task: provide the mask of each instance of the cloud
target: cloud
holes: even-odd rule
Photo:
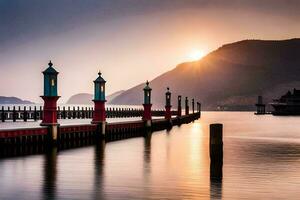
[[[2,0],[0,3],[0,47],[2,49],[40,37],[51,35],[63,32],[70,29],[90,23],[99,23],[119,18],[124,18],[137,15],[141,15],[156,12],[170,12],[182,9],[197,9],[201,10],[210,9],[217,9],[241,11],[248,9],[259,12],[268,13],[271,15],[289,17],[299,19],[300,2],[296,0],[253,0],[249,1],[239,0],[150,0],[61,0],[42,1],[38,0]]]

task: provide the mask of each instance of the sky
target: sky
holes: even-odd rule
[[[97,74],[100,69],[107,82],[107,94],[120,90],[128,89],[147,80],[151,80],[159,75],[172,69],[178,64],[194,59],[195,52],[209,53],[224,44],[246,39],[258,39],[279,40],[300,37],[300,1],[296,0],[165,0],[55,0],[48,1],[31,0],[0,0],[0,96],[14,96],[37,102],[43,102],[39,96],[43,94],[43,77],[41,72],[46,68],[50,59],[59,73],[58,84],[61,103],[66,102],[71,95],[83,92],[88,93],[93,93],[93,80],[97,78]]]

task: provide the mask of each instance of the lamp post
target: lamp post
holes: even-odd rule
[[[170,120],[171,118],[171,106],[172,108],[171,103],[171,92],[169,91],[169,87],[167,87],[167,92],[165,93],[166,97],[165,113],[165,119],[166,119]]]
[[[186,97],[185,102],[185,115],[189,115],[189,104],[188,97]]]
[[[192,100],[192,113],[194,114],[195,109],[195,105],[194,98]]]
[[[49,128],[49,138],[50,138],[52,142],[56,143],[57,139],[58,132],[58,128],[59,124],[57,122],[57,100],[61,97],[57,95],[57,77],[58,73],[54,68],[52,63],[51,60],[48,64],[48,68],[44,71],[43,70],[44,80],[44,93],[41,97],[44,101],[43,117],[42,121],[40,125],[43,126],[48,126]]]
[[[101,75],[102,75],[100,71],[99,71],[97,79],[94,82],[94,113],[93,118],[91,123],[93,124],[97,124],[98,126],[98,128],[97,135],[104,136],[105,134],[106,119],[105,106],[106,99],[105,98],[105,84],[106,82]]]
[[[178,97],[178,103],[177,116],[180,117],[181,117],[182,113],[181,100],[181,99],[182,98],[180,94]]]
[[[152,104],[151,103],[151,93],[152,89],[149,87],[149,83],[147,80],[146,85],[143,90],[144,90],[144,105],[143,103],[144,110],[143,115],[143,119],[145,122],[146,127],[151,127],[151,122],[152,118],[151,111]]]

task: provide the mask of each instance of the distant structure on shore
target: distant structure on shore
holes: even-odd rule
[[[255,114],[259,115],[264,114],[266,114],[266,110],[265,109],[266,105],[264,104],[263,103],[263,97],[262,96],[258,96],[258,100],[257,104],[254,105],[257,107],[257,112]]]
[[[272,100],[274,101],[271,103],[269,104],[273,106],[274,110],[272,114],[275,115],[300,115],[300,90],[294,89],[293,92],[289,91],[278,99]]]
[[[274,111],[270,112],[266,112],[265,107],[267,106],[263,103],[262,96],[258,96],[258,102],[255,104],[257,108],[257,112],[254,114],[264,114],[283,115],[281,116],[287,115],[285,116],[292,115],[300,115],[300,90],[298,90],[294,88],[293,92],[289,91],[278,99],[274,99],[272,103],[268,103],[274,108]]]

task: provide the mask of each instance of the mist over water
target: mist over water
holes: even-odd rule
[[[31,156],[6,158],[0,159],[0,199],[155,199],[208,199],[212,198],[235,199],[296,199],[300,194],[299,188],[300,180],[299,164],[300,154],[300,127],[293,126],[300,122],[300,118],[292,117],[257,116],[249,112],[203,112],[201,118],[193,123],[175,127],[168,131],[155,132],[150,136],[94,145],[68,150],[50,149],[47,153]],[[210,179],[211,169],[208,149],[209,123],[224,123],[224,155],[222,172],[223,179]]]

